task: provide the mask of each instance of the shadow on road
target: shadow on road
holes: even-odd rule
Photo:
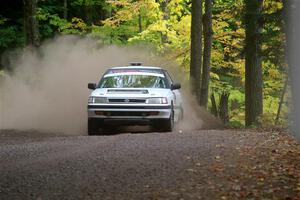
[[[100,130],[100,134],[103,135],[110,135],[125,134],[129,134],[129,133],[133,134],[144,133],[148,133],[153,132],[153,129],[149,126],[119,126],[117,127],[108,127]]]

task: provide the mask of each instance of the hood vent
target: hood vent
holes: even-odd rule
[[[112,94],[149,94],[149,91],[144,89],[136,89],[138,90],[132,89],[127,89],[129,90],[121,89],[109,89],[108,88],[107,93]]]

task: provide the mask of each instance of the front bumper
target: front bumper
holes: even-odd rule
[[[101,105],[89,104],[88,107],[88,117],[91,118],[96,118],[108,120],[110,119],[113,120],[117,119],[120,120],[141,120],[162,119],[169,119],[169,118],[171,114],[171,106],[169,105],[117,105],[113,105],[109,104]]]

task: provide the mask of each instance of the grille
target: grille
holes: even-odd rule
[[[144,103],[147,101],[144,99],[127,99],[123,98],[121,99],[108,99],[109,103]]]

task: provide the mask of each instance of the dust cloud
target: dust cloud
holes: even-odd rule
[[[91,91],[87,89],[87,82],[98,82],[103,72],[108,68],[114,66],[123,66],[128,64],[133,61],[140,61],[147,65],[159,65],[165,62],[155,56],[151,49],[139,46],[131,47],[104,46],[99,45],[95,40],[73,36],[60,36],[44,43],[38,50],[27,48],[20,52],[7,54],[5,58],[7,62],[6,66],[13,70],[0,79],[0,129],[35,130],[43,132],[48,132],[70,134],[86,134],[87,110],[87,102],[88,96]],[[213,120],[209,114],[202,114],[206,112],[195,108],[194,104],[189,100],[193,98],[185,98],[185,120],[177,126],[181,130],[191,130],[203,128],[205,121],[201,117],[205,115],[205,119]],[[180,73],[176,72],[177,67],[172,64],[169,69],[177,74],[177,78],[182,79]]]

